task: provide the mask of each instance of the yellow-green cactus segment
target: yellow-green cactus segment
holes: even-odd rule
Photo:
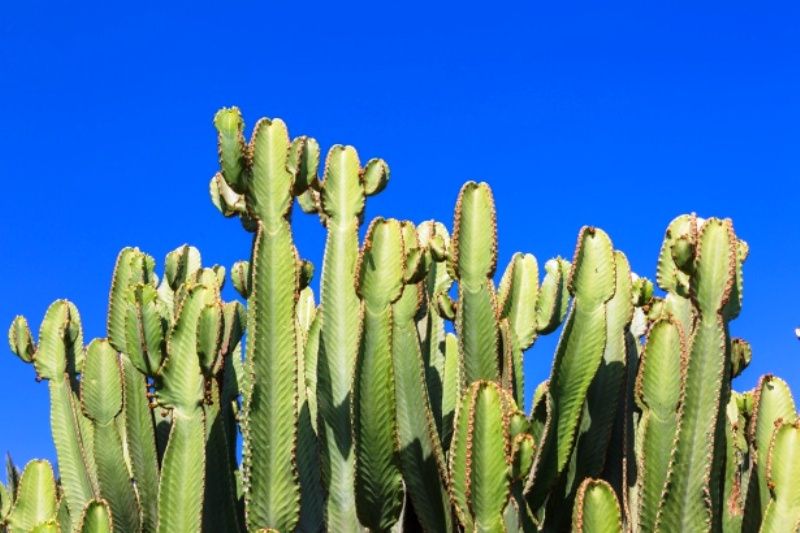
[[[731,363],[732,367],[731,376],[733,378],[738,377],[741,373],[750,363],[752,359],[752,349],[750,344],[746,340],[739,338],[733,338],[731,341]]]
[[[110,533],[113,529],[113,522],[110,509],[108,503],[103,500],[91,500],[82,511],[80,522],[77,530],[81,533]]]
[[[515,407],[508,403],[510,399],[495,381],[477,381],[470,386],[460,403],[456,419],[456,424],[450,456],[451,495],[459,521],[467,531],[499,532],[504,530],[503,513],[510,497],[511,468],[509,422],[509,412]]]
[[[574,505],[572,530],[577,533],[611,533],[622,532],[622,518],[619,503],[613,489],[606,481],[597,479],[587,478],[579,487]]]
[[[666,480],[670,458],[668,451],[673,448],[677,427],[677,414],[686,371],[687,357],[686,339],[680,323],[674,318],[663,318],[654,323],[649,333],[641,359],[635,387],[635,400],[642,413],[637,430],[637,440],[640,444],[637,464],[639,475],[637,482],[639,497],[639,526],[643,532],[654,531],[659,504]]]
[[[441,440],[443,449],[448,450],[452,431],[455,411],[463,390],[463,379],[461,376],[461,368],[459,362],[459,350],[457,337],[451,333],[447,333],[445,339],[445,361],[443,377],[442,396],[442,426]]]
[[[149,403],[146,377],[137,370],[123,353],[121,359],[124,387],[123,413],[125,421],[125,435],[128,453],[142,512],[142,530],[149,532],[155,531],[157,526],[158,462],[154,429],[154,418]]]
[[[257,122],[248,147],[244,148],[243,123],[238,108],[220,110],[216,117],[222,175],[234,193],[243,195],[246,211],[241,214],[243,225],[255,233],[252,256],[247,269],[242,263],[233,268],[234,284],[239,292],[248,297],[248,331],[246,367],[249,378],[243,393],[244,403],[242,426],[243,438],[243,473],[246,521],[248,529],[273,528],[281,530],[294,530],[299,517],[300,493],[296,460],[298,405],[298,341],[295,328],[295,312],[300,284],[300,263],[293,243],[289,219],[295,192],[300,193],[315,180],[314,149],[304,137],[291,144],[286,126],[281,120],[262,119]]]
[[[221,172],[228,186],[239,195],[246,192],[249,179],[249,169],[247,164],[248,152],[243,133],[244,123],[240,110],[236,107],[219,109],[214,118],[214,125],[218,133],[218,150]]]
[[[33,530],[36,526],[55,519],[58,506],[55,480],[52,468],[49,462],[42,460],[33,460],[26,465],[19,483],[16,500],[6,520],[10,533],[21,533]]]
[[[572,458],[566,475],[567,497],[562,505],[557,498],[552,498],[549,507],[547,520],[554,525],[562,521],[566,524],[580,482],[586,478],[600,476],[608,460],[607,456],[615,419],[619,415],[628,354],[628,342],[626,338],[633,314],[632,283],[630,267],[623,252],[615,251],[613,258],[615,265],[615,289],[613,297],[606,303],[606,338],[601,362],[587,392]]]
[[[724,532],[732,531],[737,532],[742,530],[744,514],[744,498],[747,494],[747,487],[749,483],[750,463],[748,452],[748,446],[746,438],[746,413],[739,406],[748,401],[747,393],[743,394],[732,392],[725,412],[725,464],[722,515],[722,528]]]
[[[690,276],[685,270],[685,266],[690,265],[693,258],[694,250],[697,244],[697,233],[698,221],[695,214],[678,216],[668,225],[659,255],[657,266],[657,281],[659,286],[666,291],[676,293],[685,298],[689,298]]]
[[[528,496],[532,509],[538,509],[545,499],[552,483],[562,474],[573,451],[578,427],[589,388],[603,358],[607,337],[607,303],[615,294],[616,272],[612,243],[606,233],[597,228],[583,227],[579,234],[568,285],[570,292],[574,297],[574,304],[561,335],[548,384],[548,395],[552,402],[548,421],[543,434],[535,465],[527,484]]]
[[[767,466],[769,449],[778,419],[788,423],[793,423],[797,417],[796,406],[790,389],[786,382],[781,379],[771,375],[765,375],[760,378],[753,397],[753,411],[748,430],[748,437],[751,447],[751,454],[758,483],[758,506],[748,506],[747,511],[762,517],[770,498],[769,480],[767,474]]]
[[[126,247],[120,251],[115,264],[109,296],[109,306],[107,318],[107,332],[109,340],[114,348],[119,352],[127,352],[126,335],[126,325],[131,288],[139,284],[152,286],[156,283],[153,271],[155,263],[152,257],[143,253],[137,248]]]
[[[116,419],[122,409],[123,399],[123,384],[120,363],[117,353],[106,339],[95,339],[88,345],[86,362],[81,380],[81,402],[84,413],[92,420],[94,428],[94,454],[101,497],[108,501],[115,519],[116,531],[122,533],[140,530],[140,509],[124,456],[122,441],[116,425]]]
[[[800,486],[797,481],[800,476],[800,421],[790,422],[778,421],[771,442],[767,467],[767,477],[770,489],[770,499],[766,508],[760,531],[764,533],[775,533],[787,531],[797,531],[800,527]]]
[[[360,328],[359,300],[353,283],[358,253],[358,232],[365,203],[365,193],[358,155],[353,147],[336,145],[328,153],[319,198],[320,216],[327,230],[327,235],[320,287],[320,331],[317,370],[317,394],[319,417],[319,434],[322,445],[322,472],[327,496],[325,513],[327,528],[345,533],[360,530],[355,504],[354,479],[355,475],[351,420],[351,387],[359,343],[357,332]]]
[[[539,334],[543,335],[551,333],[564,321],[568,308],[570,295],[566,285],[571,265],[568,261],[559,257],[546,261],[545,266],[545,275],[539,290],[535,308],[536,314],[537,330]]]
[[[297,530],[303,532],[319,532],[324,526],[324,496],[320,475],[320,453],[316,422],[316,352],[318,347],[319,323],[316,319],[317,310],[312,289],[306,286],[300,293],[296,313],[296,328],[299,341],[298,346],[301,355],[298,359],[297,375],[299,398],[297,464],[301,495],[300,502],[300,514]],[[313,381],[309,382],[306,377],[313,373]],[[312,369],[307,369],[305,364],[311,364]]]
[[[538,265],[533,255],[517,253],[512,258],[503,276],[498,293],[498,306],[500,319],[503,359],[501,372],[503,386],[511,392],[519,405],[524,403],[524,389],[522,360],[523,352],[533,345],[537,332],[536,302],[539,292]]]
[[[503,275],[498,292],[498,305],[501,317],[507,319],[522,351],[527,350],[534,342],[537,331],[536,303],[539,295],[539,272],[537,260],[533,255],[529,254],[516,253],[512,258]]]
[[[83,361],[83,344],[80,317],[74,305],[66,300],[57,300],[47,310],[39,331],[39,341],[32,358],[38,377],[49,379],[51,429],[57,455],[62,488],[72,516],[77,516],[85,503],[97,493],[95,469],[91,450],[92,446],[91,425],[82,415],[76,394],[72,389],[78,385],[76,371]]]
[[[201,405],[204,398],[204,377],[197,351],[198,328],[203,310],[210,306],[218,305],[218,295],[215,289],[189,281],[182,288],[186,291],[176,311],[176,319],[167,341],[168,356],[158,374],[160,387],[157,391],[157,401],[163,407],[171,410],[172,423],[168,442],[164,453],[158,497],[158,531],[164,533],[171,531],[194,531],[200,529],[205,477],[205,417]]]
[[[712,521],[722,514],[713,508],[718,504],[722,490],[712,482],[712,465],[715,453],[724,453],[724,449],[715,451],[716,444],[721,445],[718,428],[725,405],[721,405],[721,397],[729,397],[725,390],[730,387],[730,363],[727,357],[727,330],[723,317],[723,310],[731,294],[731,288],[735,281],[737,243],[730,220],[707,219],[698,237],[690,282],[691,295],[699,317],[693,333],[681,406],[678,416],[678,432],[669,468],[666,486],[658,513],[656,528],[671,531],[705,530],[712,527]]]
[[[358,263],[356,274],[357,291],[362,303],[363,323],[353,385],[353,432],[356,455],[355,490],[358,516],[363,525],[374,531],[385,531],[391,528],[399,518],[402,506],[403,490],[397,455],[396,433],[395,388],[392,360],[392,303],[400,297],[403,288],[404,258],[401,224],[395,220],[376,219],[370,226]]]
[[[467,385],[477,380],[483,379],[500,381],[500,331],[494,287],[492,280],[496,267],[497,245],[496,220],[494,202],[490,188],[486,183],[467,182],[461,189],[455,211],[452,251],[449,258],[450,268],[458,282],[459,301],[456,310],[455,325],[459,340],[464,380]]]
[[[446,487],[446,468],[437,426],[429,395],[430,381],[426,381],[427,371],[433,367],[425,365],[422,345],[418,339],[417,326],[421,323],[425,325],[425,319],[417,323],[418,312],[422,307],[428,276],[418,282],[411,280],[406,284],[400,297],[392,306],[392,357],[394,374],[398,440],[401,471],[416,515],[425,531],[448,531],[452,530],[450,505]],[[418,244],[416,231],[411,223],[403,223],[403,238],[407,257]],[[426,323],[436,329],[436,319],[432,319]],[[435,347],[431,347],[431,357],[438,357]],[[441,379],[436,368],[436,379]]]
[[[423,251],[423,267],[426,274],[423,280],[422,303],[422,312],[417,324],[425,370],[425,377],[431,409],[440,438],[444,438],[445,433],[449,434],[452,421],[444,422],[443,404],[446,358],[446,335],[444,318],[439,312],[437,302],[440,294],[447,294],[453,282],[447,270],[446,262],[450,243],[450,237],[444,225],[431,220],[422,223],[416,228],[419,244]]]
[[[34,344],[29,326],[25,317],[19,315],[15,317],[9,330],[9,344],[13,353],[19,357],[24,363],[31,363],[36,349]]]

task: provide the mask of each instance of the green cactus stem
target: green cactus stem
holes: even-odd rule
[[[238,268],[234,268],[236,289],[248,295],[248,328],[250,332],[247,347],[246,367],[250,378],[244,398],[243,450],[246,520],[248,529],[269,528],[292,531],[300,518],[300,488],[296,464],[298,417],[298,341],[295,329],[295,312],[300,285],[301,265],[293,242],[289,220],[294,196],[308,187],[307,158],[301,145],[292,148],[285,124],[280,120],[261,119],[256,125],[249,146],[244,147],[243,121],[237,108],[219,110],[214,121],[218,131],[220,161],[225,184],[242,197],[246,211],[241,213],[243,224],[255,232],[249,271],[249,282],[245,283]]]
[[[21,533],[31,531],[55,519],[58,505],[55,479],[52,467],[47,461],[39,460],[33,460],[27,464],[23,472],[18,489],[15,502],[6,519],[10,533]]]
[[[325,513],[327,528],[344,533],[360,531],[360,525],[356,513],[354,452],[351,419],[351,388],[359,343],[358,332],[360,328],[359,300],[353,283],[358,253],[358,229],[362,220],[366,196],[381,187],[367,188],[367,176],[370,183],[388,180],[388,168],[382,160],[373,159],[362,169],[354,147],[337,145],[329,150],[325,165],[324,178],[319,187],[319,213],[327,232],[320,287],[320,331],[317,368],[317,401],[319,416],[319,434],[322,445],[322,472],[327,496]]]
[[[360,522],[373,531],[387,531],[398,521],[403,501],[403,486],[398,461],[395,437],[397,431],[394,393],[395,387],[392,363],[392,303],[400,297],[403,287],[403,271],[405,262],[401,226],[397,220],[376,219],[370,226],[357,264],[356,275],[357,291],[361,300],[363,323],[353,385],[353,432],[356,455],[356,504]]]
[[[504,530],[503,514],[509,499],[512,471],[510,441],[509,415],[515,408],[512,398],[494,381],[475,381],[468,389],[459,405],[450,456],[449,470],[451,482],[451,497],[459,520],[466,531],[500,532]]]
[[[120,533],[140,530],[140,519],[141,511],[124,456],[122,439],[118,430],[117,421],[122,411],[123,397],[123,382],[118,354],[107,340],[96,339],[87,346],[87,357],[81,381],[81,405],[86,416],[91,419],[94,427],[94,454],[101,497],[108,502],[115,520],[115,530]]]
[[[533,510],[539,509],[544,502],[552,485],[562,474],[573,451],[581,416],[590,385],[603,359],[607,338],[607,302],[614,296],[616,283],[616,270],[612,243],[604,231],[595,228],[585,227],[580,231],[570,274],[568,287],[575,300],[560,339],[547,388],[548,417],[534,464],[526,486],[528,502]]]
[[[494,285],[492,281],[496,266],[497,252],[496,214],[491,190],[486,183],[467,182],[462,188],[456,205],[452,248],[448,264],[453,276],[458,282],[458,304],[456,308],[455,324],[459,342],[463,381],[467,385],[477,380],[500,380],[500,327],[496,310],[497,306]]]
[[[431,396],[439,398],[440,412],[444,408],[442,383],[447,369],[447,359],[446,348],[433,347],[420,340],[418,332],[423,331],[434,344],[439,335],[440,317],[419,318],[420,309],[426,309],[428,314],[433,312],[425,299],[433,265],[417,252],[423,249],[413,225],[405,221],[402,225],[406,261],[404,277],[406,283],[399,298],[392,306],[392,329],[391,338],[400,465],[407,492],[419,521],[425,531],[452,531],[453,526],[446,481],[446,466]],[[422,257],[422,265],[415,265],[412,257]],[[441,343],[446,342],[443,329]],[[428,352],[428,364],[423,354]],[[451,357],[458,358],[455,352]]]
[[[573,523],[572,530],[577,533],[609,533],[622,532],[622,518],[618,500],[611,486],[606,481],[588,478],[578,488],[573,514]]]
[[[659,508],[656,529],[671,530],[705,530],[711,528],[721,515],[718,499],[722,492],[717,473],[711,464],[716,464],[715,453],[725,453],[719,429],[730,392],[730,365],[727,359],[729,341],[723,312],[730,298],[737,266],[737,242],[730,220],[709,219],[705,221],[697,237],[696,249],[692,258],[676,260],[676,265],[691,271],[689,286],[692,301],[697,310],[698,320],[692,334],[692,341],[689,351],[686,377],[678,419],[678,432],[669,467],[666,488]],[[676,272],[677,277],[682,278],[683,272]],[[679,285],[676,292],[684,289]]]

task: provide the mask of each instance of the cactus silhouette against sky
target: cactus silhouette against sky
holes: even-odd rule
[[[322,163],[319,143],[308,136],[292,138],[281,119],[260,119],[246,142],[244,121],[238,108],[224,108],[215,115],[220,168],[209,183],[212,202],[225,217],[237,217],[253,238],[248,258],[230,266],[203,267],[198,249],[184,244],[168,254],[158,275],[154,258],[133,247],[120,251],[112,276],[105,337],[85,343],[78,310],[69,300],[56,300],[46,312],[35,340],[24,316],[15,318],[9,330],[10,349],[48,383],[57,471],[46,461],[32,460],[20,473],[9,459],[6,485],[0,485],[0,525],[9,532],[420,531],[436,532],[791,531],[800,529],[800,419],[787,383],[765,374],[753,391],[735,392],[730,385],[754,357],[748,341],[731,336],[732,323],[742,310],[747,246],[728,219],[681,215],[669,223],[657,261],[657,294],[651,281],[638,276],[602,228],[583,226],[570,261],[557,257],[541,263],[529,253],[514,254],[498,280],[498,214],[489,184],[468,181],[458,194],[451,231],[442,222],[374,218],[360,241],[367,198],[385,189],[390,167],[379,158],[362,165],[353,146],[334,145]],[[315,266],[301,258],[292,233],[293,216],[318,216],[327,232],[318,303],[309,283]],[[526,399],[523,360],[538,338],[561,329],[549,377]],[[228,275],[243,301],[222,301],[222,288]]]

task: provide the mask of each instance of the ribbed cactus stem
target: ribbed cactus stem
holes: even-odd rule
[[[730,220],[709,219],[705,221],[698,235],[694,259],[687,259],[682,268],[691,270],[690,285],[691,298],[697,310],[698,320],[693,332],[688,357],[687,371],[678,418],[678,433],[669,467],[666,489],[663,493],[655,529],[674,530],[703,530],[713,527],[721,515],[719,497],[722,491],[716,470],[711,466],[716,462],[715,454],[724,453],[718,427],[730,394],[730,365],[727,346],[729,341],[723,311],[730,297],[737,266],[737,243]],[[682,271],[676,274],[681,279]],[[680,285],[675,291],[684,289]]]
[[[317,372],[317,394],[319,417],[319,434],[322,445],[322,472],[327,496],[325,514],[328,528],[345,533],[360,531],[360,526],[356,512],[354,451],[350,415],[352,407],[351,388],[359,341],[357,333],[360,329],[359,301],[354,284],[354,280],[358,251],[358,229],[361,223],[367,193],[361,176],[368,172],[361,167],[354,147],[335,145],[328,152],[319,198],[320,215],[327,232],[320,287],[320,331]],[[379,169],[384,179],[388,179],[388,170],[381,160],[372,160],[367,166],[371,176]]]
[[[356,500],[358,515],[362,523],[372,531],[387,531],[397,522],[402,507],[403,491],[396,440],[395,384],[392,360],[393,303],[402,294],[404,262],[403,241],[400,223],[395,220],[376,219],[370,226],[358,263],[356,274],[357,291],[361,300],[363,323],[353,385],[353,432],[356,455]]]
[[[607,302],[614,296],[616,285],[616,270],[613,248],[609,237],[601,229],[585,227],[580,231],[570,274],[568,287],[574,298],[573,306],[562,333],[556,353],[547,390],[548,418],[543,432],[542,439],[527,485],[529,503],[534,510],[539,508],[545,500],[553,483],[562,474],[573,451],[579,423],[589,388],[602,361],[607,339]]]
[[[673,449],[677,428],[681,391],[686,378],[687,352],[687,342],[681,324],[674,318],[664,318],[654,323],[650,330],[640,364],[636,384],[635,397],[642,414],[637,431],[637,441],[641,443],[638,460],[639,477],[637,483],[639,498],[638,525],[643,532],[654,531],[659,504],[664,489],[671,457],[664,451]]]
[[[117,353],[106,339],[94,339],[87,348],[87,359],[81,381],[81,404],[86,416],[91,419],[94,427],[94,454],[101,497],[108,501],[115,520],[115,531],[121,533],[140,530],[141,510],[124,457],[122,438],[119,432],[117,418],[122,411],[123,397],[123,381],[119,358]]]
[[[419,340],[417,326],[431,336],[427,340],[439,339],[438,328],[441,324],[441,343],[445,345],[444,328],[440,317],[429,317],[432,310],[425,303],[426,285],[430,280],[430,269],[419,272],[406,272],[406,284],[399,299],[392,306],[392,356],[395,387],[398,444],[401,470],[416,516],[426,531],[451,531],[453,526],[449,500],[446,488],[446,467],[436,419],[432,407],[432,397],[438,397],[441,412],[445,405],[442,401],[442,383],[446,370],[446,347],[431,346]],[[413,226],[406,222],[403,226],[403,242],[406,258],[413,257],[422,247]],[[424,305],[427,309],[428,317],[418,320],[419,311]],[[426,349],[429,355],[428,364],[424,362]],[[417,279],[417,274],[425,277],[421,280]],[[432,264],[426,262],[427,268],[431,268]],[[435,392],[431,394],[432,384]]]
[[[247,213],[247,225],[255,230],[248,284],[241,281],[235,284],[239,290],[248,294],[248,338],[246,365],[250,379],[245,397],[243,429],[244,441],[243,458],[246,520],[248,529],[271,528],[288,531],[294,528],[299,518],[300,491],[296,460],[298,389],[297,373],[299,352],[295,326],[295,313],[300,281],[300,264],[293,241],[289,221],[298,170],[302,165],[302,154],[292,150],[286,126],[281,120],[261,119],[256,125],[245,157],[241,117],[237,109],[220,111],[215,120],[218,131],[221,162],[224,179],[233,190],[244,196]]]

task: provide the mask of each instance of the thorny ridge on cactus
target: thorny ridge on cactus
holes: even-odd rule
[[[731,337],[731,323],[741,312],[748,247],[728,219],[679,215],[668,225],[656,264],[657,295],[650,280],[637,276],[603,229],[587,226],[580,230],[571,261],[557,257],[540,264],[533,254],[515,253],[497,283],[498,218],[490,185],[469,181],[459,191],[452,225],[374,218],[359,243],[368,198],[385,190],[391,175],[387,163],[377,157],[362,165],[354,147],[334,144],[323,159],[316,139],[291,136],[281,119],[259,119],[248,141],[239,109],[223,108],[214,116],[220,168],[210,181],[211,201],[225,217],[237,217],[253,238],[249,257],[230,266],[203,267],[199,250],[184,244],[168,254],[160,277],[153,258],[136,248],[123,248],[112,273],[105,336],[85,344],[79,311],[69,300],[56,300],[46,312],[35,340],[25,317],[15,317],[8,334],[11,351],[48,383],[58,476],[48,461],[31,460],[21,472],[7,459],[7,485],[0,484],[0,531],[120,532],[319,531],[540,532],[800,531],[800,419],[788,384],[773,375],[763,376],[753,391],[734,392],[730,382],[749,365],[754,353],[747,340]],[[291,229],[295,199],[303,213],[318,216],[327,233],[317,301],[310,285],[315,266],[302,259]],[[538,384],[525,414],[524,358],[539,336],[555,332],[563,324],[548,380]],[[221,300],[227,275],[244,302]]]

